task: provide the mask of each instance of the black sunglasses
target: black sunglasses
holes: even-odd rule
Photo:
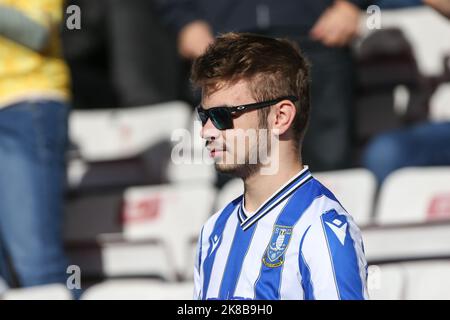
[[[233,128],[233,116],[239,113],[259,109],[277,104],[279,102],[285,100],[290,100],[291,102],[295,102],[299,99],[294,96],[285,96],[272,100],[248,104],[244,105],[234,106],[223,106],[215,107],[207,109],[203,109],[201,105],[196,108],[198,115],[202,123],[203,127],[210,118],[215,127],[220,130],[224,130]]]

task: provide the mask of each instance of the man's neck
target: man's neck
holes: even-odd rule
[[[260,171],[244,180],[244,186],[245,190],[244,194],[245,200],[245,210],[250,213],[252,213],[258,209],[268,198],[304,168],[302,163],[299,161],[293,161],[289,164],[283,163],[283,166],[280,166],[276,173],[271,175],[263,175]]]

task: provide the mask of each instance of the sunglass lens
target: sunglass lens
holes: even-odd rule
[[[205,125],[208,119],[208,115],[204,110],[198,109],[197,108],[197,113],[199,118],[202,123],[203,127]]]
[[[226,108],[216,108],[210,111],[210,116],[213,123],[215,125],[217,129],[221,130],[230,129],[233,127],[231,114],[230,113]]]

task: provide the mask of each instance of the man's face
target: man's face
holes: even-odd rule
[[[221,172],[235,175],[242,178],[248,177],[259,169],[261,165],[261,154],[265,155],[269,154],[267,150],[269,135],[265,128],[260,128],[260,123],[257,110],[250,111],[236,114],[233,118],[233,129],[221,130],[217,129],[209,118],[201,131],[202,138],[206,140],[206,145],[210,156],[214,159],[216,169]],[[202,103],[203,108],[207,109],[219,106],[237,106],[256,102],[248,89],[246,82],[241,81],[233,85],[224,87],[208,96],[204,95]]]

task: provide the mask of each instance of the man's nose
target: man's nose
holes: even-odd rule
[[[213,124],[211,120],[212,119],[208,119],[206,123],[202,127],[201,131],[200,132],[201,137],[206,140],[210,140],[217,139],[220,135],[220,130],[217,129]]]

